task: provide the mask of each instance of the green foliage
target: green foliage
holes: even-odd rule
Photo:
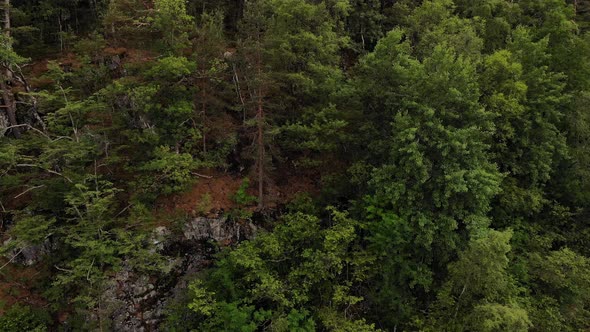
[[[165,50],[175,51],[177,52],[189,46],[188,34],[192,27],[193,17],[187,14],[186,5],[186,1],[182,0],[155,0],[154,5],[155,15],[153,19],[154,26],[162,35],[163,46]]]
[[[131,234],[123,228],[118,228],[114,216],[116,195],[120,190],[113,187],[112,183],[94,176],[88,176],[84,181],[74,184],[73,188],[66,194],[64,199],[67,204],[61,224],[55,225],[54,235],[61,246],[59,256],[54,258],[58,272],[46,294],[55,306],[64,300],[73,305],[81,315],[96,314],[99,321],[108,320],[108,311],[100,306],[108,299],[104,297],[104,290],[108,282],[110,273],[118,271],[124,263],[127,267],[145,273],[161,272],[165,266],[160,256],[145,245],[149,244],[146,235],[139,233]],[[95,321],[86,321],[83,328],[91,328]],[[18,227],[26,227],[31,224],[24,223]]]
[[[486,217],[492,199],[499,190],[501,176],[489,159],[489,139],[493,131],[492,114],[478,104],[479,93],[474,62],[442,44],[435,47],[431,54],[421,61],[410,56],[410,42],[403,41],[404,31],[394,30],[378,44],[374,52],[366,57],[362,64],[363,74],[368,76],[360,83],[365,85],[372,76],[374,89],[387,88],[377,105],[388,110],[390,129],[383,128],[387,135],[380,147],[388,158],[373,174],[371,183],[375,194],[367,199],[368,218],[375,221],[372,240],[378,253],[385,261],[381,264],[383,280],[377,295],[384,301],[385,310],[394,310],[398,319],[405,316],[413,305],[401,307],[402,299],[410,295],[414,288],[429,292],[436,277],[433,271],[440,271],[449,261],[456,249],[465,243],[466,234],[457,232],[458,228],[467,229],[469,236],[477,236],[489,223]],[[410,285],[410,290],[401,285]]]
[[[313,215],[317,215],[320,211],[318,211],[318,207],[314,201],[314,200],[310,195],[306,193],[302,193],[295,196],[295,198],[289,203],[287,207],[289,212],[293,213],[300,212],[307,214]]]
[[[362,298],[352,294],[352,285],[365,279],[364,269],[371,260],[355,252],[356,231],[360,224],[343,213],[333,210],[329,227],[323,227],[320,218],[300,213],[284,216],[284,223],[277,225],[273,232],[260,234],[253,240],[243,242],[236,250],[226,252],[221,256],[216,268],[210,271],[210,278],[192,283],[193,299],[189,307],[203,318],[204,322],[201,328],[208,328],[224,326],[230,330],[237,319],[244,325],[255,329],[264,323],[307,331],[311,330],[322,320],[320,312],[324,310],[339,311],[362,302]],[[343,324],[348,324],[348,318],[343,319],[338,316],[329,315],[326,319],[326,326],[337,326],[336,319]],[[299,309],[307,305],[312,305],[315,309],[309,312]],[[218,280],[214,283],[208,283],[209,280]]]
[[[249,188],[250,182],[248,178],[244,178],[240,186],[236,192],[232,197],[232,200],[237,204],[241,206],[246,206],[256,202],[256,197],[248,194],[246,190]]]
[[[475,33],[481,23],[476,20],[464,19],[453,14],[453,2],[449,0],[433,0],[426,1],[420,6],[414,10],[409,20],[410,27],[408,32],[419,37],[415,46],[417,56],[421,58],[428,55],[438,45],[442,43],[447,47],[451,48],[457,53],[470,58],[477,58],[483,47],[483,40]]]
[[[195,168],[196,164],[191,155],[186,153],[180,154],[170,150],[168,147],[157,147],[154,152],[154,158],[139,168],[142,171],[149,172],[146,178],[146,185],[149,192],[168,194],[179,192],[187,189],[188,187],[195,179],[191,172]],[[158,174],[155,178],[151,177],[153,173]]]
[[[68,205],[66,211],[70,219],[60,230],[67,245],[77,252],[61,275],[55,280],[54,285],[58,287],[76,287],[90,283],[89,291],[101,292],[97,289],[105,278],[102,269],[105,265],[112,266],[119,263],[119,257],[117,257],[117,243],[112,235],[108,232],[113,222],[109,215],[113,212],[115,195],[117,191],[110,182],[89,177],[86,181],[75,185],[75,189],[67,195],[65,199]],[[87,294],[81,294],[74,300],[90,307],[96,305],[95,300]]]
[[[507,256],[510,250],[509,242],[512,235],[511,231],[500,232],[491,230],[485,236],[471,241],[468,248],[459,254],[459,259],[449,265],[449,279],[438,295],[438,300],[435,306],[433,317],[437,320],[436,326],[455,331],[473,330],[482,331],[527,331],[532,325],[526,310],[519,305],[518,291],[515,282],[508,272],[508,266],[509,260]]]
[[[322,2],[288,0],[290,1],[257,1],[246,4],[244,15],[240,29],[241,60],[250,65],[244,67],[247,89],[263,91],[265,150],[272,152],[277,151],[276,146],[301,158],[304,166],[321,166],[320,155],[333,153],[339,149],[339,138],[343,136],[342,130],[347,125],[333,103],[344,77],[342,70],[338,66],[338,52],[349,44],[349,38],[344,35],[344,20],[350,9],[348,1],[341,0]],[[251,125],[256,125],[258,120],[253,113]],[[282,99],[280,104],[265,99]],[[253,105],[259,101],[255,99],[250,101]],[[280,153],[273,153],[273,156],[280,157]]]
[[[478,331],[504,331],[508,330],[513,331],[529,331],[532,325],[527,315],[526,311],[518,307],[506,306],[495,304],[483,304],[474,308],[474,316],[471,328]]]
[[[152,46],[153,38],[153,34],[145,27],[149,25],[148,11],[142,0],[113,0],[109,1],[104,15],[103,22],[105,34],[117,44],[129,46],[130,45],[145,45]]]
[[[531,274],[533,279],[538,282],[538,289],[542,291],[537,297],[541,300],[535,305],[534,316],[534,322],[543,327],[559,326],[559,329],[572,330],[585,326],[590,315],[590,305],[588,294],[590,290],[590,279],[587,274],[590,269],[590,260],[567,248],[550,252],[545,256],[535,253],[531,255]],[[555,301],[559,306],[551,305],[551,301]],[[546,314],[553,310],[551,316]]]
[[[585,0],[222,0],[92,0],[15,0],[11,2],[11,28],[0,34],[0,69],[5,88],[0,97],[0,224],[6,239],[0,251],[11,255],[23,248],[41,246],[52,251],[32,268],[40,271],[38,283],[21,285],[46,297],[48,314],[17,303],[0,318],[0,330],[44,330],[52,316],[69,311],[68,328],[76,330],[114,329],[107,291],[121,270],[154,277],[164,289],[178,280],[173,258],[164,259],[152,241],[152,226],[168,221],[180,234],[190,210],[161,215],[169,206],[184,207],[174,194],[190,188],[203,167],[244,180],[236,193],[229,193],[237,225],[256,223],[257,236],[224,249],[212,260],[210,247],[177,245],[176,233],[171,238],[174,255],[196,257],[212,264],[190,284],[189,291],[170,302],[167,320],[158,328],[173,331],[317,331],[402,331],[581,331],[590,327],[590,231],[588,225],[590,202],[590,66],[589,1]],[[13,101],[22,138],[11,138],[5,110]],[[258,212],[247,186],[254,173],[262,186]],[[208,215],[216,185],[193,208]],[[296,192],[313,184],[313,195]]]
[[[167,56],[159,60],[146,74],[147,77],[152,79],[163,80],[167,82],[181,79],[191,74],[195,69],[195,64],[191,62],[185,57]]]
[[[14,51],[12,46],[13,42],[12,38],[9,37],[4,34],[0,35],[0,46],[2,46],[0,52],[0,62],[2,66],[11,68],[15,65],[19,65],[24,63],[27,59],[19,55]]]
[[[0,154],[0,161],[2,168],[6,170],[12,168],[16,164],[18,157],[18,146],[16,145],[3,144],[1,147]]]
[[[38,215],[29,216],[25,215],[21,218],[17,218],[15,226],[10,229],[10,234],[13,239],[15,239],[16,246],[38,245],[43,243],[47,238],[53,234],[54,230],[55,218],[48,219],[44,216]],[[11,244],[10,246],[4,248],[10,248]]]
[[[242,219],[250,219],[252,216],[252,211],[247,209],[247,208],[257,201],[257,197],[251,195],[247,193],[247,191],[250,185],[250,181],[249,178],[244,178],[240,186],[237,190],[231,197],[232,201],[237,204],[237,208],[232,209],[229,214],[231,218]]]
[[[210,193],[205,193],[201,198],[196,208],[197,213],[204,215],[210,211],[211,209],[212,198]]]
[[[8,332],[18,332],[22,331],[41,332],[48,331],[48,327],[50,323],[50,315],[45,311],[40,309],[36,309],[26,306],[14,305],[5,312],[0,318],[0,330]]]
[[[347,21],[347,29],[352,39],[359,45],[362,50],[369,49],[376,44],[376,42],[383,36],[383,22],[385,17],[380,10],[381,5],[380,1],[374,0],[356,0],[351,2],[351,9]]]

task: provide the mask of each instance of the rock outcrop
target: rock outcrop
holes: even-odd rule
[[[246,222],[230,222],[226,217],[216,218],[209,218],[199,217],[193,219],[185,225],[183,232],[184,236],[187,240],[214,240],[220,243],[226,243],[250,238],[256,233],[256,228],[252,223]]]
[[[0,112],[0,137],[1,137],[5,135],[8,129],[7,129],[10,125],[8,118],[8,117],[3,110],[1,111]]]
[[[41,261],[43,257],[49,254],[56,249],[55,246],[50,239],[46,239],[43,243],[36,245],[32,245],[18,246],[5,254],[5,257],[9,259],[11,263],[17,264],[25,266],[32,266],[37,263]],[[9,246],[13,239],[9,239],[3,243],[3,246]]]
[[[110,316],[113,324],[112,329],[118,331],[158,331],[161,323],[165,316],[168,305],[185,296],[188,284],[193,279],[195,274],[209,266],[214,250],[208,242],[212,240],[222,245],[251,238],[255,235],[256,228],[251,222],[231,222],[226,217],[212,218],[197,217],[190,220],[185,224],[182,230],[182,235],[174,235],[167,227],[159,227],[154,230],[151,242],[153,249],[166,257],[169,272],[157,277],[152,277],[138,274],[130,269],[123,269],[112,279],[105,293],[105,298],[109,300],[108,306],[113,308]]]

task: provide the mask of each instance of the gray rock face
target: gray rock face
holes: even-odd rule
[[[158,281],[145,275],[140,275],[126,268],[118,273],[113,279],[111,279],[103,297],[110,311],[109,315],[112,320],[112,330],[117,331],[156,331],[159,324],[164,314],[164,310],[166,303],[166,291],[158,288]]]
[[[158,227],[154,230],[153,235],[151,241],[152,246],[153,244],[153,250],[157,252],[161,252],[164,248],[164,246],[167,240],[171,235],[171,231],[167,228],[162,226]]]
[[[0,111],[0,137],[5,135],[8,127],[10,126],[6,112],[2,111]]]
[[[36,245],[29,245],[22,247],[18,247],[7,253],[5,257],[9,259],[12,263],[27,266],[31,266],[41,261],[44,256],[50,254],[55,248],[54,244],[47,238],[42,244]],[[7,245],[13,240],[9,239],[3,243]]]
[[[199,217],[191,220],[185,224],[181,237],[173,236],[171,231],[163,226],[155,229],[150,241],[154,250],[167,256],[168,263],[170,268],[168,273],[157,278],[140,275],[128,269],[122,269],[111,281],[103,297],[109,301],[108,307],[113,308],[109,315],[112,320],[112,330],[119,331],[160,331],[159,326],[164,318],[168,304],[174,302],[186,295],[188,283],[194,279],[194,275],[205,268],[210,264],[211,253],[205,241],[212,240],[222,243],[244,240],[253,237],[257,229],[252,223],[243,223],[229,222],[226,217],[214,218],[205,218]]]
[[[226,217],[216,218],[209,218],[199,217],[193,219],[185,225],[183,232],[186,239],[191,240],[207,240],[211,239],[220,242],[238,241],[250,238],[256,233],[256,227],[251,223],[229,222]]]

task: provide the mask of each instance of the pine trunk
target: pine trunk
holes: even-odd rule
[[[257,94],[257,112],[256,116],[257,120],[257,127],[258,131],[257,136],[257,146],[258,154],[257,158],[258,170],[258,209],[264,209],[264,197],[265,155],[264,125],[265,123],[263,103],[263,89],[261,81],[259,83]],[[257,56],[257,69],[258,79],[262,81],[262,57],[260,47],[260,43]]]
[[[203,126],[202,135],[203,153],[206,154],[207,152],[207,135],[208,123],[207,119],[206,98],[206,82],[203,81],[201,89],[201,104],[202,108]]]
[[[6,111],[11,128],[12,132],[16,138],[20,138],[21,134],[20,130],[17,126],[18,124],[16,114],[16,103],[14,99],[14,96],[7,83],[12,80],[12,73],[7,69],[3,72],[3,77],[0,83],[0,88],[2,91],[2,96],[4,103],[4,108]],[[11,37],[10,30],[11,30],[10,11],[10,0],[3,0],[2,6],[4,11],[3,20],[3,32],[7,39],[8,47],[11,47],[9,38]]]
[[[257,119],[258,133],[257,137],[258,161],[258,206],[261,210],[264,206],[264,172],[265,155],[264,140],[264,114],[261,91],[259,91],[257,113]]]

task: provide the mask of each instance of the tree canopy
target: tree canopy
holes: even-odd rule
[[[134,330],[120,322],[121,312],[133,312],[143,330],[194,331],[584,331],[590,327],[590,0],[75,0],[2,0],[0,7],[0,235],[0,331]]]

